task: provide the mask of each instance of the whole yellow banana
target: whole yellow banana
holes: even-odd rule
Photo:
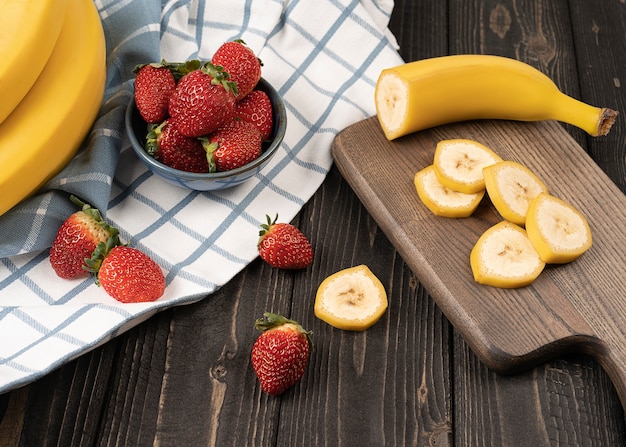
[[[51,53],[61,30],[68,0],[0,0],[0,63],[0,124],[4,120],[27,93],[41,72]]]
[[[66,165],[73,156],[88,133],[96,116],[102,101],[106,76],[106,56],[104,34],[98,13],[92,0],[69,0],[60,34],[48,61],[35,83],[21,102],[0,125],[0,215],[34,192]]]
[[[607,135],[619,112],[610,109],[595,107],[575,99],[561,92],[551,79],[538,70],[527,64],[513,59],[498,56],[470,54],[438,57],[408,63],[381,71],[375,90],[375,102],[378,119],[387,138],[391,140],[413,132],[448,123],[478,119],[503,119],[524,121],[557,120],[577,126],[593,136]]]

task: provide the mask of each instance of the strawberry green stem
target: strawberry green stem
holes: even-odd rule
[[[187,74],[198,69],[202,66],[202,62],[198,59],[194,59],[188,60],[184,62],[168,62],[164,59],[160,62],[146,63],[137,65],[133,68],[132,72],[136,74],[140,71],[140,69],[147,65],[150,65],[156,68],[164,67],[168,68],[174,77],[176,81],[177,81],[186,74]]]
[[[158,159],[157,155],[159,147],[158,139],[161,133],[162,133],[163,127],[167,124],[167,120],[159,124],[148,124],[148,132],[146,136],[145,151],[151,156],[156,159]]]
[[[274,220],[272,221],[271,217],[268,215],[266,215],[267,223],[265,224],[261,224],[261,229],[259,232],[259,245],[263,238],[270,230],[273,225],[277,222],[278,218],[278,214],[276,214]]]
[[[216,65],[210,62],[206,62],[199,68],[202,72],[210,76],[212,80],[211,81],[213,85],[221,85],[226,91],[231,93],[236,97],[238,93],[238,87],[236,82],[230,81],[230,74],[225,71],[224,67],[220,65]]]
[[[208,164],[208,172],[212,173],[217,171],[217,167],[215,159],[214,152],[218,149],[219,145],[217,142],[212,142],[206,137],[198,137],[206,153],[206,157]]]
[[[263,332],[278,328],[283,325],[290,324],[295,326],[298,332],[306,336],[310,351],[313,347],[311,335],[312,335],[312,331],[308,331],[301,326],[297,321],[286,318],[282,315],[269,312],[264,312],[264,318],[260,318],[255,321],[255,328]]]
[[[93,273],[97,273],[104,258],[112,248],[122,244],[119,237],[119,230],[104,220],[99,210],[92,207],[75,196],[71,194],[70,201],[80,208],[83,213],[87,214],[95,220],[97,224],[107,231],[110,235],[106,242],[100,242],[96,247],[91,257],[85,259],[85,265],[82,267],[87,271]]]

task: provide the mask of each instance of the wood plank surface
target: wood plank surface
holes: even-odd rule
[[[476,366],[476,358],[462,342],[455,347],[454,375],[455,379],[456,439],[459,445],[487,446],[492,445],[625,445],[623,413],[607,375],[596,362],[584,356],[567,357],[541,365],[530,371],[508,378]],[[622,51],[625,33],[623,4],[617,0],[603,3],[600,9],[597,2],[561,1],[459,1],[450,4],[450,19],[448,29],[440,29],[439,23],[423,30],[451,43],[445,54],[466,53],[498,54],[522,60],[547,73],[563,91],[592,103],[612,105],[617,109],[624,111],[624,93],[613,84],[593,82],[611,72],[623,82],[626,52]],[[564,126],[592,156],[617,185],[625,192],[623,168],[624,140],[624,113],[622,113],[610,136],[600,139],[586,138],[583,133],[568,126]],[[519,441],[519,435],[525,429],[528,442]],[[601,30],[603,40],[601,48],[596,40]],[[414,52],[410,60],[426,57]],[[536,45],[543,40],[549,45]],[[537,407],[529,402],[540,402]]]
[[[626,308],[624,282],[626,278],[626,215],[626,197],[559,124],[552,122],[524,123],[491,120],[460,123],[425,130],[391,141],[387,141],[375,116],[343,130],[336,138],[333,147],[333,156],[340,171],[401,254],[456,328],[490,368],[502,372],[518,372],[554,356],[574,351],[590,353],[604,365],[626,402]],[[532,285],[517,289],[503,289],[476,284],[469,263],[470,251],[482,233],[502,219],[487,198],[470,218],[452,219],[435,216],[419,201],[413,182],[414,174],[432,163],[437,141],[464,138],[481,142],[505,159],[521,163],[539,176],[546,184],[552,194],[572,204],[586,216],[592,229],[594,245],[582,258],[564,265],[549,265]],[[372,150],[385,156],[372,157]]]
[[[504,376],[486,367],[451,324],[335,167],[295,221],[311,239],[319,256],[305,273],[276,272],[256,261],[214,295],[194,304],[165,311],[28,386],[0,395],[0,446],[325,446],[626,446],[625,414],[610,379],[598,363],[587,355],[565,355],[518,374]],[[625,4],[620,0],[597,2],[574,0],[396,0],[390,26],[397,38],[405,61],[461,52],[496,53],[518,58],[546,70],[566,92],[625,111]],[[296,388],[276,400],[262,394],[250,366],[249,350],[257,334],[250,323],[266,309],[284,310],[315,331],[316,347],[304,379]],[[365,335],[342,333],[315,321],[306,302],[320,280],[340,267],[366,262],[381,278],[390,295],[390,308],[381,321]],[[607,138],[593,140],[567,127],[568,131],[624,192],[624,116]],[[543,34],[548,45],[533,44]]]
[[[613,131],[604,139],[587,138],[586,145],[589,154],[620,188],[626,194],[626,164],[624,158],[626,135],[626,96],[623,92],[626,86],[626,3],[617,0],[606,2],[570,2],[571,25],[573,29],[573,41],[576,52],[576,61],[579,75],[580,97],[598,104],[605,103],[622,112]]]

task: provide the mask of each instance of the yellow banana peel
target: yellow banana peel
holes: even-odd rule
[[[448,123],[479,119],[502,119],[524,121],[555,120],[571,124],[584,130],[592,136],[606,136],[619,113],[611,109],[592,106],[562,93],[550,78],[530,65],[513,59],[500,56],[469,54],[438,57],[416,61],[383,70],[378,78],[375,93],[375,102],[378,119],[387,139],[391,140],[410,133]]]
[[[59,36],[65,15],[67,0],[0,0],[0,60],[0,115],[1,124],[23,98],[32,86],[41,72],[47,61]]]
[[[69,0],[64,15],[63,24],[58,38],[44,68],[34,84],[19,104],[0,125],[0,192],[0,216],[34,192],[65,166],[74,155],[87,135],[96,117],[102,101],[106,77],[106,47],[102,25],[93,0]]]

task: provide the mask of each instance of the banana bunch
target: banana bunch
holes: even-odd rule
[[[453,122],[478,119],[502,119],[524,121],[555,120],[571,124],[582,129],[593,136],[607,135],[619,112],[606,108],[595,107],[575,99],[561,92],[551,79],[532,66],[516,60],[499,56],[470,54],[438,57],[408,63],[382,71],[378,79],[374,97],[378,119],[387,139],[391,140],[413,132]]]
[[[0,124],[5,119],[28,92],[41,72],[52,51],[60,33],[68,1],[64,0],[50,1],[32,0],[12,1],[3,1],[0,16],[0,34],[3,44],[0,50],[0,98]]]
[[[0,93],[2,97],[0,108],[0,210],[0,216],[33,193],[69,162],[90,130],[102,102],[106,77],[106,50],[103,30],[97,10],[92,0],[12,0],[4,3],[0,21],[0,34],[9,29],[10,42],[0,50],[4,62],[0,68]]]

